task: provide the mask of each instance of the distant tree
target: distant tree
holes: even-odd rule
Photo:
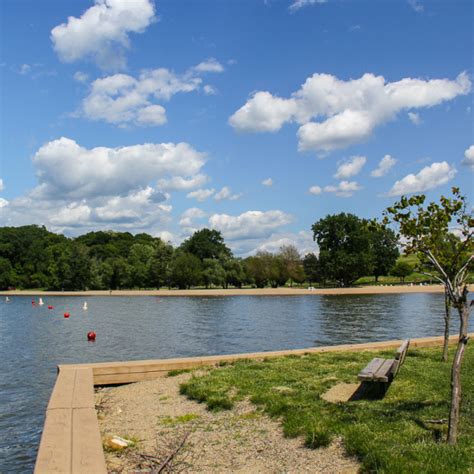
[[[391,268],[390,273],[393,276],[400,278],[400,281],[403,282],[405,281],[405,278],[412,274],[414,269],[408,262],[402,260],[400,261],[399,261]]]
[[[334,281],[344,286],[349,286],[362,276],[371,274],[374,267],[374,259],[371,247],[371,237],[367,223],[356,216],[352,214],[341,213],[336,215],[329,215],[325,218],[318,221],[312,226],[313,238],[318,244],[320,250],[319,260],[321,275],[324,279]]]
[[[465,197],[460,194],[459,188],[452,188],[453,198],[440,197],[440,203],[432,202],[425,207],[425,195],[416,195],[409,198],[403,197],[386,211],[386,221],[392,221],[398,224],[400,234],[404,239],[405,252],[419,254],[425,262],[429,262],[434,270],[429,276],[441,282],[453,307],[457,309],[460,319],[459,338],[451,372],[451,406],[448,430],[448,444],[456,444],[458,436],[461,399],[461,367],[468,340],[468,323],[471,304],[468,300],[468,292],[467,277],[474,258],[474,219]],[[453,226],[456,230],[460,239],[449,239],[449,245],[445,245],[447,237]]]
[[[395,264],[399,256],[398,239],[394,231],[384,226],[377,226],[376,228],[370,229],[371,242],[374,266],[373,272],[376,283],[380,275],[388,275],[389,272]]]
[[[222,234],[218,231],[205,228],[195,232],[192,236],[183,242],[180,247],[181,251],[193,254],[202,261],[205,259],[217,259],[223,255],[228,257],[232,257],[232,253],[225,243]]]
[[[0,289],[4,290],[13,285],[13,281],[14,279],[13,274],[13,270],[9,260],[5,258],[0,257]]]
[[[224,270],[225,274],[225,289],[230,285],[241,288],[246,278],[244,268],[242,262],[238,259],[224,256],[220,256],[220,261],[221,265]]]
[[[150,282],[149,278],[150,274],[150,267],[152,258],[155,252],[155,250],[152,244],[136,243],[132,245],[128,259],[131,271],[131,285],[134,287],[142,288],[150,286]]]
[[[313,253],[309,253],[304,256],[303,262],[303,266],[306,279],[309,283],[321,282],[321,276],[319,268],[319,262],[317,256]]]
[[[268,283],[268,269],[266,263],[262,257],[256,256],[252,256],[245,259],[244,262],[245,269],[249,282],[256,285],[258,289],[259,288],[264,288]]]
[[[173,255],[173,248],[170,244],[166,243],[160,241],[155,247],[154,253],[151,259],[150,266],[150,281],[152,285],[157,287],[158,289],[163,286],[169,286],[171,274],[171,267]]]
[[[294,245],[281,246],[278,256],[282,259],[286,274],[287,274],[291,287],[293,282],[299,283],[303,282],[305,277],[300,254],[297,249]]]
[[[207,289],[210,285],[218,286],[225,286],[226,273],[219,260],[215,259],[204,259],[202,266],[202,279]]]
[[[198,257],[190,253],[180,251],[175,254],[175,257],[172,263],[171,272],[171,280],[174,285],[181,289],[188,289],[192,286],[198,285],[201,280],[201,262]]]

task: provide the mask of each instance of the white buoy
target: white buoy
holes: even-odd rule
[[[10,302],[10,298],[7,296],[6,295],[5,301],[6,303]]]
[[[88,307],[87,302],[84,302],[83,306],[83,310],[88,310]]]
[[[40,305],[44,305],[44,303],[41,297],[40,296],[38,304]]]

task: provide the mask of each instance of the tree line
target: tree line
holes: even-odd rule
[[[247,258],[236,258],[218,230],[200,229],[177,247],[145,233],[133,234],[126,232],[102,231],[92,232],[73,238],[51,232],[44,227],[34,225],[0,228],[0,289],[17,288],[21,289],[78,290],[130,289],[135,288],[175,288],[186,289],[195,286],[237,288],[248,285],[260,288],[308,283],[324,286],[350,286],[361,276],[374,275],[376,279],[391,272],[397,275],[398,242],[395,233],[387,228],[371,227],[370,222],[351,214],[342,213],[325,217],[311,227],[320,253],[312,252],[302,257],[293,245],[282,246],[277,253],[261,251]],[[411,273],[412,267],[405,270]]]

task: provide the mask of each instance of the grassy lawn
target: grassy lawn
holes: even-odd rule
[[[474,472],[474,349],[468,347],[463,367],[463,396],[461,434],[457,448],[444,443],[447,430],[446,424],[430,424],[428,420],[446,419],[449,413],[450,379],[450,363],[439,362],[441,348],[410,349],[404,365],[383,400],[364,400],[334,404],[324,401],[320,396],[336,383],[355,383],[358,372],[375,356],[374,352],[320,354],[255,361],[241,361],[209,371],[205,376],[193,377],[180,390],[190,398],[206,403],[210,409],[230,409],[236,401],[247,397],[269,415],[280,419],[286,436],[303,436],[308,447],[316,448],[328,444],[334,436],[342,436],[348,453],[356,455],[360,459],[364,472],[418,473]],[[379,352],[382,357],[393,357],[393,351]]]

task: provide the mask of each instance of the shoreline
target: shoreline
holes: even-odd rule
[[[111,291],[107,290],[69,291],[48,291],[22,290],[0,291],[0,296],[40,296],[44,295],[49,296],[131,296],[183,297],[224,296],[290,296],[313,295],[363,295],[419,293],[443,293],[444,289],[443,285],[395,285],[393,286],[371,286],[344,288],[330,288],[309,290],[302,288],[266,288],[260,289],[256,288],[248,289],[201,289],[179,290],[115,290]],[[474,290],[474,285],[468,285],[469,292]]]

